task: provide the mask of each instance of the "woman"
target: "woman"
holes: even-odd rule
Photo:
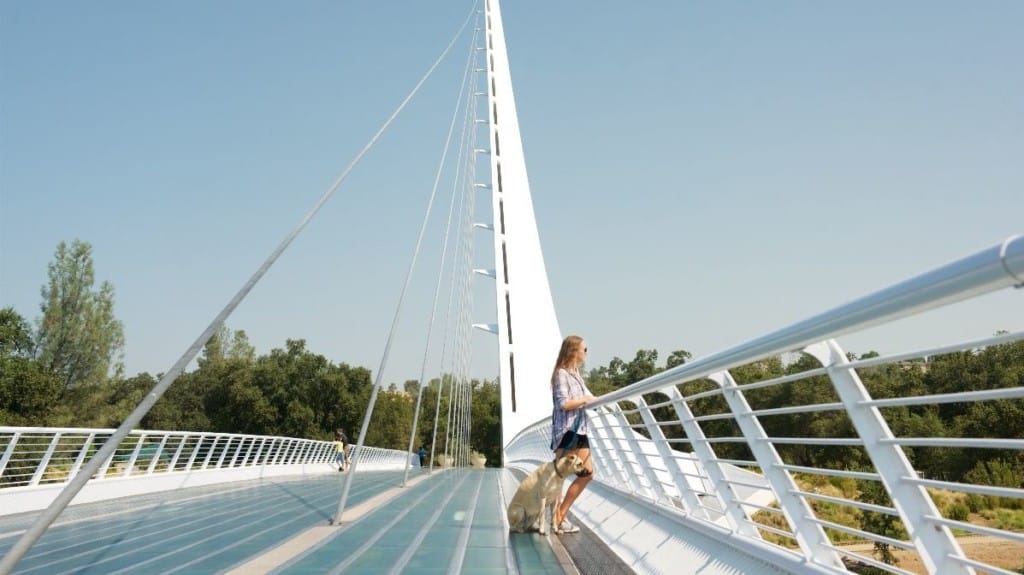
[[[563,340],[551,378],[553,400],[552,429],[552,447],[556,459],[564,454],[575,454],[583,460],[585,468],[570,485],[559,507],[553,510],[553,522],[558,533],[577,533],[580,529],[568,521],[567,516],[572,504],[592,479],[593,469],[587,435],[588,428],[585,407],[595,399],[585,384],[577,368],[585,361],[587,350],[585,341],[580,336],[570,335]]]

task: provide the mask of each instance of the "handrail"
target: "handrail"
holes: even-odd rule
[[[1021,287],[1024,274],[1024,233],[1009,237],[1003,242],[938,268],[752,340],[665,371],[599,398],[592,406],[597,407],[660,388],[672,381],[685,381],[707,376],[712,373],[803,347],[809,344],[845,334],[1008,287]]]
[[[289,437],[223,433],[150,430],[132,430],[91,478],[89,484],[94,490],[105,482],[116,480],[146,480],[154,485],[152,491],[183,486],[180,481],[158,481],[162,477],[202,474],[204,483],[213,482],[212,476],[221,474],[224,481],[267,476],[267,468],[273,468],[273,475],[334,472],[335,447],[333,442]],[[103,428],[31,427],[0,426],[0,502],[0,515],[44,508],[62,487],[77,475],[82,466],[116,430]],[[350,461],[358,459],[361,470],[403,469],[413,455],[397,450],[364,446],[349,452]],[[96,494],[76,499],[77,502],[104,498]],[[105,490],[111,496],[118,496],[118,490]],[[246,470],[256,470],[258,475],[246,474]]]
[[[778,557],[791,556],[795,547],[809,566],[821,572],[845,571],[844,558],[896,573],[904,571],[845,545],[849,541],[871,542],[917,556],[929,573],[970,574],[976,566],[1008,574],[1007,569],[977,561],[964,551],[951,528],[1005,539],[1008,546],[1019,545],[1023,538],[1009,523],[995,526],[967,518],[969,506],[1004,505],[1024,509],[1024,491],[1020,485],[976,484],[923,475],[912,465],[914,449],[948,449],[986,461],[984,453],[1024,453],[1024,442],[1018,437],[920,437],[921,431],[893,430],[893,414],[901,410],[929,410],[947,404],[971,405],[1023,401],[1024,385],[1012,380],[958,391],[913,388],[894,398],[878,383],[904,372],[920,378],[949,355],[957,361],[1024,343],[1024,332],[1002,333],[980,340],[966,340],[936,347],[851,361],[835,337],[1011,287],[1024,287],[1024,236],[1015,235],[998,245],[744,343],[667,370],[601,397],[591,404],[589,437],[596,470],[595,480],[645,505],[654,505],[683,524],[699,530],[727,529],[730,542],[743,541],[749,549],[775,547]],[[506,465],[527,470],[550,458],[550,422],[547,417],[525,428],[511,440],[505,452]],[[760,381],[747,370],[741,386],[728,371],[777,356],[783,365],[799,356],[811,356],[820,363],[799,373],[764,373]],[[877,532],[824,516],[823,505],[846,507],[851,517],[870,512],[892,518],[887,532]],[[844,449],[850,459],[826,463],[802,461],[798,450]],[[814,421],[837,416],[849,423],[812,429]],[[870,485],[880,485],[886,494],[874,499],[863,496]],[[765,406],[765,392],[788,400]],[[1015,348],[1006,361],[1024,357],[1024,352]]]

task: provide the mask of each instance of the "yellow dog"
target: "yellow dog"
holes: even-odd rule
[[[545,509],[557,509],[561,502],[563,481],[567,476],[581,472],[584,468],[584,461],[576,455],[572,454],[541,465],[521,482],[508,507],[507,514],[511,532],[539,531],[541,535],[546,535]],[[552,529],[558,529],[553,524]]]

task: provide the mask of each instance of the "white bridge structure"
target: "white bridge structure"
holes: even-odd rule
[[[1015,291],[1008,315],[1021,313],[1024,281],[1024,237],[1006,229],[1006,239],[966,257],[912,277],[796,323],[664,371],[603,396],[592,406],[590,438],[596,468],[595,479],[573,507],[575,517],[630,568],[637,573],[842,573],[869,568],[889,573],[1016,574],[1024,563],[1024,531],[974,514],[943,513],[939,500],[965,496],[998,499],[1011,508],[1024,509],[1024,478],[1012,485],[955,482],[924,475],[914,467],[913,449],[995,450],[1019,461],[1024,455],[1024,437],[947,437],[899,435],[889,417],[898,410],[950,404],[1024,403],[1024,333],[998,333],[992,337],[863,358],[848,356],[841,338],[879,325],[921,317],[941,307]],[[473,276],[493,282],[497,323],[474,323],[467,313],[457,314],[463,333],[471,324],[496,336],[505,468],[528,472],[549,459],[551,394],[546,385],[562,335],[552,301],[528,181],[498,0],[485,0],[468,60],[464,118],[462,173],[456,264],[460,283]],[[148,491],[280,475],[330,473],[333,454],[330,443],[290,438],[136,430],[135,425],[339,185],[342,177],[189,349],[119,430],[0,427],[0,515],[38,510],[40,518],[4,556],[0,573],[9,573],[66,505]],[[927,371],[937,358],[1006,348],[1017,378],[963,391],[891,395],[870,385],[874,374],[888,370]],[[412,454],[362,445],[370,419],[368,412],[357,443],[356,469],[410,469]],[[1016,565],[999,564],[974,556],[964,543],[978,537],[991,538],[1016,554]],[[795,465],[792,452],[839,447],[850,456],[841,466]],[[877,516],[882,533],[829,519],[822,511],[827,508]],[[493,246],[493,268],[473,268],[471,240],[475,232]],[[493,218],[488,222],[471,221],[473,198],[483,193],[490,199]],[[790,398],[782,407],[762,408],[764,393]],[[360,476],[348,474],[335,520],[343,520],[348,486]],[[825,415],[840,422],[825,433],[813,423]],[[875,549],[897,552],[899,563],[885,562]],[[767,367],[799,364],[810,367],[780,373]]]

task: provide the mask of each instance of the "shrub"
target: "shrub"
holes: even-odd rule
[[[949,508],[946,514],[947,517],[953,520],[960,521],[967,521],[971,509],[965,503],[956,503]]]

